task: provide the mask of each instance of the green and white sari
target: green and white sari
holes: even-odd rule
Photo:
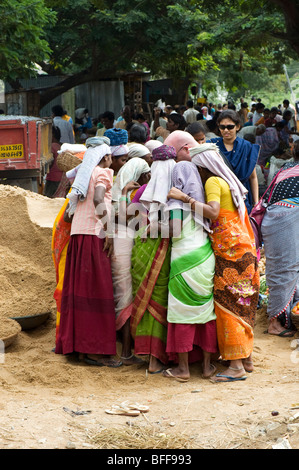
[[[171,218],[183,218],[183,224],[180,238],[172,238],[171,265],[169,287],[167,321],[170,323],[189,324],[203,324],[216,319],[214,308],[213,290],[214,284],[215,258],[207,232],[203,228],[199,223],[194,220],[191,213],[187,213],[180,210],[171,211]]]

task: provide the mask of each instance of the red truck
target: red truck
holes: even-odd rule
[[[51,145],[52,143],[52,120],[28,116],[0,115],[0,184],[13,184],[37,192],[38,185],[40,184],[48,166],[52,159]]]

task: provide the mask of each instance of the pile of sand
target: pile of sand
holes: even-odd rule
[[[0,231],[0,317],[8,318],[22,316],[29,316],[52,311],[55,306],[53,295],[56,283],[54,266],[51,251],[51,234],[54,221],[65,199],[50,199],[43,196],[20,188],[7,185],[0,185],[0,216],[1,220]]]
[[[15,334],[19,333],[21,331],[21,327],[19,323],[13,319],[5,318],[6,319],[1,319],[0,326],[0,339],[3,340],[8,337]]]

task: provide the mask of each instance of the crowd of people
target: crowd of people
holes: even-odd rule
[[[251,210],[258,204],[263,190],[268,204],[262,226],[263,239],[266,261],[266,279],[269,290],[268,315],[268,334],[293,337],[297,330],[292,320],[299,298],[298,216],[299,206],[299,146],[296,114],[287,99],[283,103],[284,110],[276,107],[267,108],[258,100],[247,103],[241,98],[239,105],[195,105],[191,99],[183,106],[156,107],[149,123],[142,113],[134,114],[127,105],[118,119],[110,110],[103,113],[84,136],[88,120],[88,111],[83,108],[85,122],[72,123],[63,109],[53,110],[60,119],[53,118],[53,142],[56,157],[46,179],[45,194],[49,197],[65,196],[65,202],[55,221],[53,229],[52,248],[57,284],[54,295],[57,305],[56,339],[55,354],[75,354],[86,363],[97,366],[117,367],[137,364],[146,365],[150,374],[161,373],[164,377],[183,382],[190,380],[190,363],[201,362],[202,376],[216,382],[228,382],[245,379],[254,369],[253,347],[255,318],[260,296],[259,251],[250,219]],[[56,158],[66,150],[77,155],[81,162],[59,177]],[[270,179],[270,172],[273,158],[281,162]],[[68,141],[60,139],[70,125],[73,132]],[[217,372],[218,363],[225,364],[225,371]],[[121,353],[117,354],[117,342],[121,343]],[[80,138],[75,141],[80,126]]]

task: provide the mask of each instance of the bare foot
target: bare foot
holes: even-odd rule
[[[166,369],[166,366],[160,362],[157,358],[151,355],[150,354],[149,361],[149,365],[148,369],[149,373],[153,374],[161,372]]]
[[[245,370],[241,359],[236,359],[238,360],[234,360],[230,361],[230,364],[228,368],[223,372],[219,373],[210,379],[214,382],[230,382],[238,380],[244,380],[246,379]]]
[[[216,368],[215,365],[211,364],[207,364],[209,365],[203,365],[203,372],[202,377],[204,378],[208,378],[212,377],[212,375],[216,372]]]
[[[112,357],[114,356],[106,355],[100,355],[86,354],[84,360],[86,362],[90,364],[101,366],[116,367],[120,367],[123,363],[119,360]]]
[[[270,334],[279,336],[284,337],[290,337],[294,336],[295,332],[296,331],[290,330],[289,330],[281,325],[281,324],[278,320],[274,318],[269,321],[268,332]]]
[[[228,382],[240,380],[245,380],[246,378],[245,372],[244,368],[239,369],[235,369],[231,367],[228,367],[224,372],[220,373],[210,379],[214,382]]]
[[[251,355],[247,358],[242,360],[244,369],[245,369],[245,371],[250,373],[253,372],[254,368],[253,363],[251,356]]]
[[[145,361],[142,359],[138,357],[133,354],[130,356],[126,357],[120,356],[122,363],[127,366],[134,365],[141,365],[145,364]]]
[[[188,370],[182,369],[180,367],[176,367],[176,368],[167,369],[162,373],[164,377],[173,378],[179,381],[188,381],[190,378],[190,374]]]

